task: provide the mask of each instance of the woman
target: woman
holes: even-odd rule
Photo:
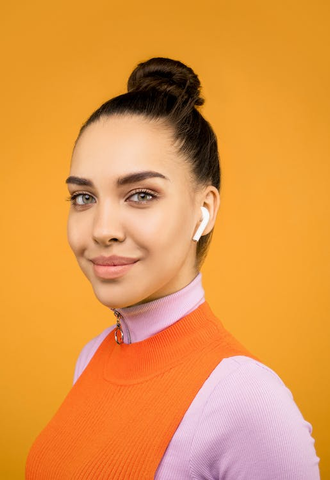
[[[204,101],[200,96],[200,82],[194,72],[181,62],[165,58],[151,58],[134,69],[128,81],[128,92],[111,99],[94,112],[82,127],[74,147],[68,184],[71,205],[68,222],[68,240],[82,270],[91,283],[97,299],[115,313],[116,324],[106,329],[83,348],[76,364],[74,385],[53,418],[37,438],[30,451],[26,466],[26,479],[194,479],[257,480],[266,479],[319,480],[319,471],[311,424],[304,420],[289,390],[275,372],[262,363],[227,331],[205,300],[200,269],[207,253],[220,203],[220,170],[216,135],[198,110]]]

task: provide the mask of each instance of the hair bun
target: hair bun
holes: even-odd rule
[[[160,57],[154,57],[146,61],[138,64],[129,77],[127,87],[128,92],[133,91],[143,91],[155,89],[162,93],[172,95],[181,99],[182,102],[191,104],[193,106],[200,106],[204,104],[204,100],[200,95],[201,84],[197,76],[191,68],[179,61],[168,58]]]

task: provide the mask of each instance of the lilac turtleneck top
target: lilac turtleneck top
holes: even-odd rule
[[[190,405],[169,444],[155,474],[155,480],[189,480],[193,479],[218,480],[320,480],[319,459],[314,447],[315,441],[311,435],[313,426],[304,419],[289,390],[278,375],[273,370],[262,363],[246,356],[233,356],[222,360],[207,379]],[[138,305],[115,309],[122,314],[121,324],[124,334],[124,343],[138,342],[158,333],[195,309],[205,301],[202,279],[202,273],[198,273],[192,282],[177,292],[153,301]],[[85,368],[103,340],[116,326],[111,325],[84,346],[77,360],[74,376],[74,384]]]

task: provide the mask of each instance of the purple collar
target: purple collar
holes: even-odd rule
[[[112,309],[117,311],[122,315],[121,322],[121,326],[124,333],[124,343],[133,343],[138,342],[158,333],[171,325],[175,322],[195,309],[205,301],[204,290],[202,284],[202,275],[200,271],[195,278],[188,285],[174,293],[152,301],[141,304],[128,307]]]

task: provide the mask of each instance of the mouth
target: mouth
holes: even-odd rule
[[[107,279],[111,279],[120,277],[127,273],[138,261],[129,264],[117,265],[100,265],[93,263],[93,268],[95,275],[99,277],[100,278]]]

